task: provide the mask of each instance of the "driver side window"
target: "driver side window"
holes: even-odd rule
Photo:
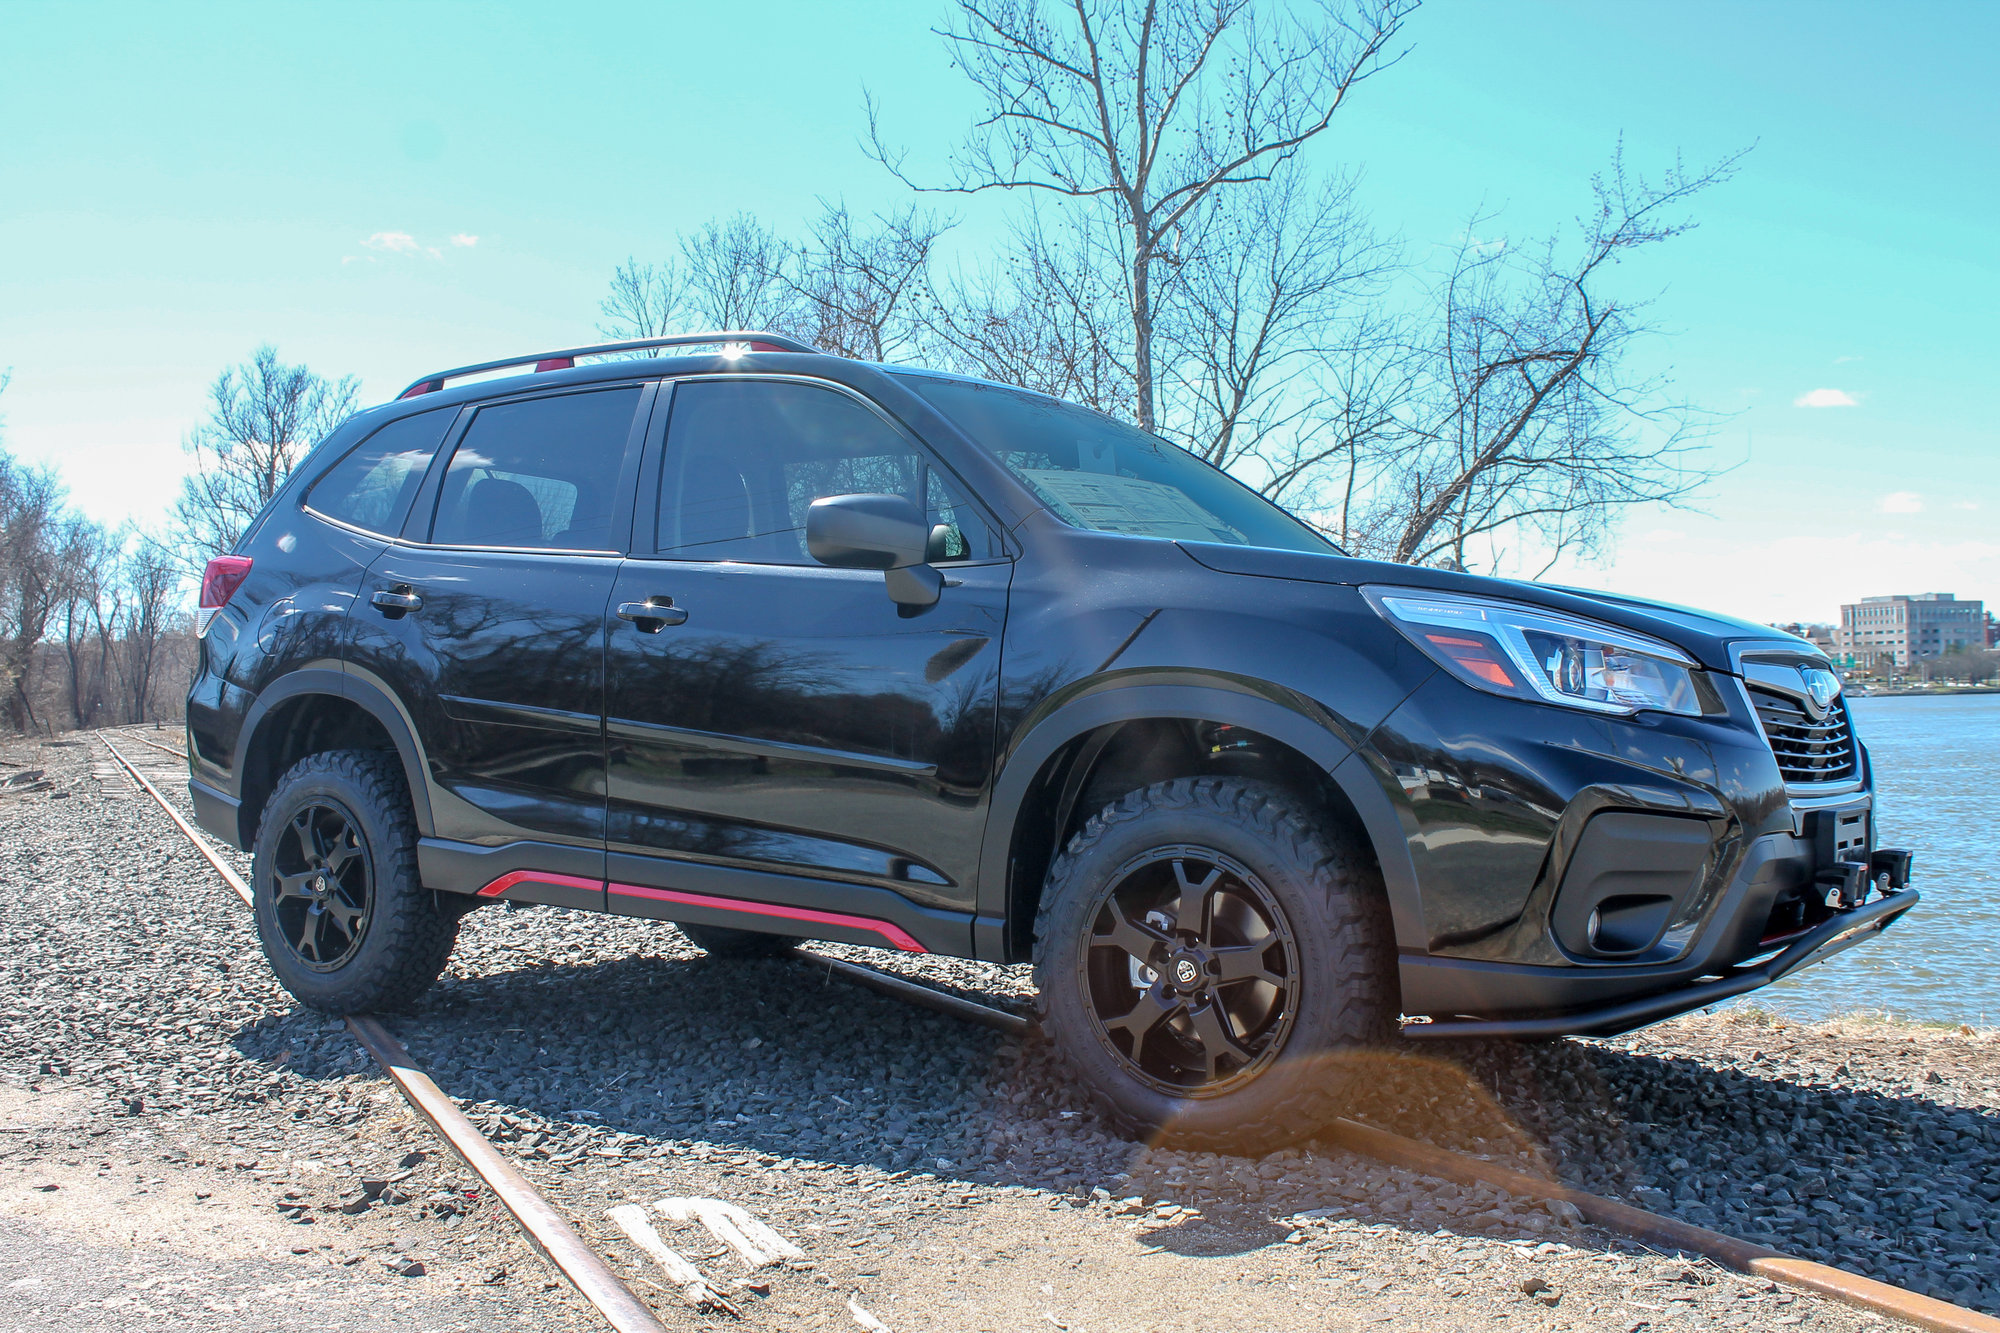
[[[805,547],[805,515],[816,498],[864,492],[902,495],[924,509],[932,526],[931,560],[936,563],[979,558],[993,553],[990,533],[949,479],[942,475],[900,430],[848,394],[804,383],[730,379],[686,382],[674,387],[661,483],[655,543],[656,553],[681,559],[791,565],[815,564]]]

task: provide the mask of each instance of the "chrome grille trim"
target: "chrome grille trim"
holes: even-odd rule
[[[1748,695],[1786,783],[1793,786],[1810,786],[1855,781],[1859,776],[1855,743],[1845,697],[1835,699],[1823,720],[1814,721],[1800,702],[1786,695],[1748,684]]]

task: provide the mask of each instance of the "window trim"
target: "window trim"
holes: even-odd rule
[[[862,405],[909,442],[920,459],[943,474],[966,499],[987,530],[995,554],[947,563],[939,567],[951,569],[1013,561],[1017,555],[1011,535],[995,516],[990,504],[914,429],[867,394],[836,380],[800,373],[760,372],[701,372],[660,380],[662,392],[655,406],[656,426],[648,432],[645,459],[637,479],[638,491],[628,549],[629,558],[688,564],[726,564],[773,570],[830,568],[812,560],[782,563],[696,557],[660,552],[656,547],[673,392],[677,385],[703,382],[756,383],[793,383],[832,390]]]
[[[345,531],[387,542],[399,541],[410,520],[421,508],[431,476],[448,446],[455,448],[465,413],[464,404],[454,408],[431,406],[421,411],[403,414],[384,422],[347,449],[302,486],[298,503],[298,510]],[[313,506],[310,501],[311,493],[336,468],[355,452],[384,431],[423,414],[453,412],[453,418],[445,427],[411,499],[408,510],[393,531],[383,531],[363,526],[327,513]]]
[[[400,545],[417,549],[457,552],[586,556],[627,555],[618,543],[636,498],[635,483],[658,395],[658,380],[635,379],[502,394],[463,403],[416,496],[401,535],[392,539]],[[431,540],[443,483],[452,458],[463,443],[479,413],[484,408],[584,394],[639,389],[620,465],[609,523],[610,546],[596,548],[479,545],[464,543],[442,543]]]

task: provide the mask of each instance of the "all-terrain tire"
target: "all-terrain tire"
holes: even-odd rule
[[[1134,791],[1089,818],[1050,869],[1036,920],[1035,971],[1038,1015],[1054,1049],[1109,1118],[1127,1134],[1201,1149],[1264,1152],[1310,1137],[1358,1099],[1394,1029],[1393,939],[1383,887],[1373,859],[1282,788],[1250,779],[1206,777],[1171,780]],[[1211,849],[1252,872],[1287,919],[1296,950],[1298,994],[1280,1044],[1247,1078],[1219,1081],[1214,1092],[1163,1090],[1105,1037],[1084,972],[1084,953],[1114,876],[1145,857],[1178,848]]]
[[[262,948],[281,984],[299,1003],[334,1016],[406,1008],[442,974],[456,939],[459,914],[439,909],[435,894],[421,885],[416,854],[418,835],[403,769],[394,755],[377,751],[333,751],[313,754],[295,764],[279,780],[262,813],[252,864],[253,911]],[[365,912],[352,933],[353,941],[334,966],[313,966],[287,938],[279,922],[280,855],[296,858],[302,843],[293,821],[314,809],[344,816],[364,854],[370,881]],[[299,909],[295,900],[285,910],[294,915]]]
[[[726,958],[764,958],[777,957],[789,953],[799,941],[796,937],[717,926],[676,923],[679,930],[692,942],[711,956]]]

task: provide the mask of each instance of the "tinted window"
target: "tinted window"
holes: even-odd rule
[[[1338,549],[1297,519],[1232,478],[1170,442],[1099,413],[1039,395],[970,382],[907,375],[904,381],[1023,481],[1055,515],[1074,526],[1099,531],[1326,553]]]
[[[322,515],[377,533],[390,534],[397,531],[447,429],[456,415],[456,409],[439,409],[392,421],[354,448],[313,484],[305,502]]]
[[[507,403],[481,408],[455,451],[440,491],[431,540],[443,544],[591,550],[616,549],[612,526],[622,463],[640,390],[629,388]]]
[[[655,549],[680,558],[778,564],[813,564],[805,544],[805,516],[814,499],[850,493],[899,493],[926,510],[933,529],[931,557],[941,561],[990,555],[991,539],[953,484],[931,466],[906,435],[867,406],[842,392],[798,383],[730,380],[686,382],[674,388]]]

